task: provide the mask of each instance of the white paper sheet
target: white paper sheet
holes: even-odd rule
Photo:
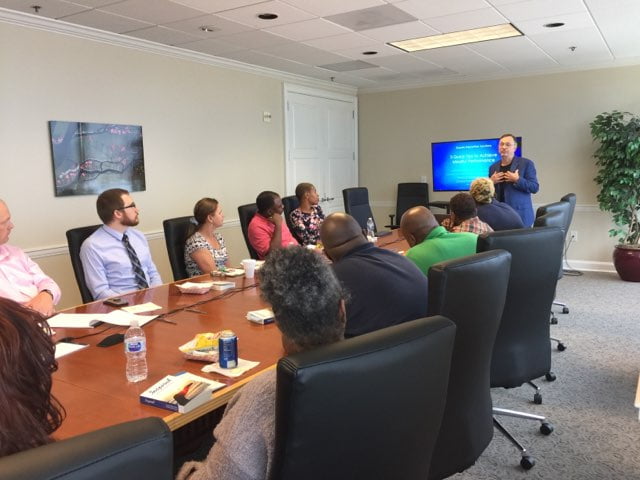
[[[63,342],[55,344],[55,358],[57,359],[74,352],[88,347],[88,345],[84,344],[79,344]]]

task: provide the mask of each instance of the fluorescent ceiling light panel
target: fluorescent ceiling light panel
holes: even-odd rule
[[[499,25],[455,32],[418,38],[394,42],[389,42],[389,45],[396,47],[407,52],[413,52],[423,50],[453,46],[519,36],[524,34],[511,24],[508,23]]]

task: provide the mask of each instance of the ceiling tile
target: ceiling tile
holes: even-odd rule
[[[325,17],[331,15],[377,6],[386,4],[383,0],[282,0],[285,2],[296,7],[321,17]]]
[[[220,16],[229,20],[262,29],[290,23],[297,22],[314,18],[313,14],[304,11],[291,6],[278,0],[269,1],[218,13]],[[258,15],[263,13],[274,13],[278,15],[278,18],[271,20],[265,20],[258,18]]]
[[[185,19],[202,15],[202,11],[194,9],[174,3],[168,0],[153,0],[153,3],[146,0],[125,0],[125,1],[103,7],[100,10],[155,24],[160,24]]]
[[[63,0],[69,3],[71,3],[84,6],[90,8],[99,8],[108,5],[121,2],[123,0]],[[31,0],[32,5],[34,0]],[[45,3],[49,3],[48,1]]]
[[[416,19],[407,13],[391,5],[384,5],[366,9],[347,12],[325,17],[327,20],[343,26],[355,31],[366,30],[405,23]]]
[[[499,6],[498,10],[513,21],[518,21],[553,17],[557,15],[562,15],[578,13],[586,13],[587,10],[582,0],[527,0],[516,3]]]
[[[539,34],[530,36],[529,39],[537,45],[562,65],[592,64],[598,61],[610,61],[614,58],[601,36],[598,30],[594,27],[561,31]],[[577,47],[573,51],[569,48],[573,46]]]
[[[597,20],[597,25],[600,32],[606,39],[607,44],[616,58],[640,57],[640,29],[638,25],[640,17],[640,2],[636,0],[588,0],[588,6],[591,13]]]
[[[294,41],[301,41],[325,37],[350,32],[350,30],[320,18],[314,19],[267,28],[261,30],[285,37]]]
[[[414,52],[413,55],[450,70],[468,75],[478,74],[483,75],[491,73],[506,72],[506,68],[470,50],[464,46],[448,47]]]
[[[522,71],[538,70],[542,68],[557,67],[558,63],[534,43],[527,38],[523,37],[514,37],[510,38],[483,42],[467,45],[469,49],[478,53],[485,57],[490,59],[510,70],[515,72]]]
[[[156,26],[148,28],[129,32],[126,35],[147,40],[167,45],[176,45],[196,41],[198,37],[190,35],[184,32],[175,30],[160,26]]]
[[[428,18],[421,20],[426,24],[442,33],[446,33],[497,25],[510,22],[505,17],[495,10],[491,8],[471,11],[438,17]]]
[[[229,35],[222,36],[220,39],[225,42],[231,44],[236,45],[244,49],[263,48],[289,43],[290,41],[282,37],[258,30],[250,30],[250,31]]]
[[[594,27],[594,23],[592,17],[587,12],[583,13],[557,15],[550,17],[512,22],[517,28],[527,36],[542,33],[547,33],[592,27]],[[547,28],[544,25],[552,22],[562,22],[566,25],[558,28]]]
[[[260,0],[170,0],[174,3],[180,4],[188,7],[208,13],[216,13],[258,3],[260,3]]]
[[[327,51],[314,48],[303,44],[293,43],[262,49],[258,50],[266,54],[280,57],[289,60],[312,65],[317,65],[341,62],[342,61],[347,61],[350,59]]]
[[[233,52],[243,50],[243,47],[227,43],[217,39],[209,39],[205,40],[200,40],[183,44],[178,47],[183,49],[190,50],[212,55],[217,56],[230,52]]]
[[[441,33],[419,21],[413,21],[415,22],[410,22],[373,29],[360,31],[359,34],[364,35],[375,40],[385,42],[389,42],[409,39],[432,35]]]
[[[399,55],[402,56],[407,54],[394,47],[381,43],[376,44],[371,44],[364,46],[336,51],[336,53],[347,57],[366,61],[375,58]],[[366,51],[374,51],[379,52],[375,55],[362,55]]]
[[[86,7],[85,7],[64,1],[56,0],[49,0],[45,2],[36,2],[33,0],[0,0],[0,7],[14,10],[43,17],[56,19],[59,18],[86,10]],[[41,5],[41,7],[36,14],[33,5]]]
[[[339,35],[306,41],[304,43],[311,46],[325,50],[332,51],[342,50],[350,48],[355,48],[371,44],[371,39],[368,38],[357,33],[350,33]]]
[[[94,28],[106,31],[118,33],[123,33],[153,26],[149,23],[140,21],[125,17],[104,12],[97,10],[90,10],[77,14],[68,16],[63,18],[64,21]]]
[[[377,65],[364,61],[360,60],[353,60],[323,65],[319,65],[316,67],[334,71],[341,72],[370,69],[380,69]]]
[[[414,56],[408,55],[396,55],[390,56],[372,58],[368,61],[397,72],[422,72],[443,70],[443,68]]]
[[[215,15],[205,15],[175,22],[171,22],[163,25],[167,27],[176,30],[182,31],[200,38],[214,38],[241,32],[251,30],[251,27],[227,20]],[[201,26],[211,26],[216,29],[211,32],[205,32],[200,29]]]
[[[429,18],[443,16],[473,10],[479,10],[487,7],[487,3],[483,0],[457,0],[453,1],[431,0],[406,0],[393,4],[397,7],[419,19]]]

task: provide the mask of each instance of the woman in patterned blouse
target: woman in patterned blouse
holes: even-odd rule
[[[314,185],[307,183],[300,183],[296,188],[295,193],[300,205],[290,213],[291,222],[293,226],[292,233],[300,241],[301,245],[315,245],[319,238],[320,227],[324,219],[324,215],[321,208],[318,204],[319,196]]]
[[[194,218],[197,223],[190,225],[185,244],[184,256],[187,273],[190,277],[213,271],[225,266],[229,260],[223,237],[215,230],[223,225],[224,217],[222,209],[216,199],[210,198],[201,198],[194,207]]]

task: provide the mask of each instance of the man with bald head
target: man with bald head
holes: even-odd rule
[[[334,272],[347,291],[346,315],[347,319],[345,337],[352,337],[407,321],[424,317],[427,313],[427,280],[413,263],[397,253],[377,247],[368,241],[357,221],[350,215],[343,213],[334,213],[325,218],[320,230],[320,236],[326,254],[333,262]]]
[[[450,233],[444,227],[440,226],[432,213],[426,207],[421,206],[411,208],[403,214],[400,225],[401,231],[411,248],[406,253],[406,257],[413,261],[426,276],[430,267],[434,264],[444,261],[476,253],[477,235],[473,233]]]
[[[13,225],[10,212],[4,201],[0,199],[0,297],[11,299],[48,317],[53,314],[61,295],[60,289],[56,283],[42,271],[38,265],[29,258],[23,250],[8,244]]]

